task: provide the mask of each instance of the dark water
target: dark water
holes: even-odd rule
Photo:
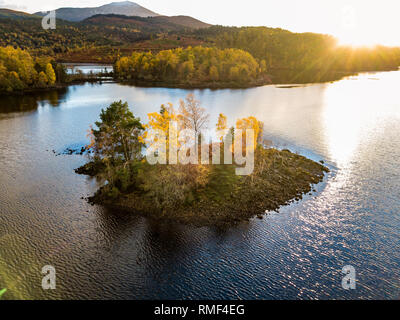
[[[172,102],[176,105],[189,91],[176,89],[138,88],[109,83],[72,86],[63,91],[33,96],[0,98],[0,287],[10,289],[3,298],[32,299],[90,299],[99,298],[122,299],[196,299],[200,298],[249,299],[324,299],[373,298],[394,299],[400,297],[400,123],[400,71],[355,77],[330,84],[319,84],[293,88],[265,87],[243,90],[194,90],[197,96],[210,111],[212,126],[220,112],[226,113],[231,121],[239,117],[253,115],[265,121],[266,136],[280,146],[302,153],[316,160],[324,159],[333,170],[324,183],[318,185],[316,194],[295,205],[283,208],[280,213],[271,213],[263,220],[255,220],[226,231],[169,224],[165,225],[142,218],[89,205],[81,198],[92,194],[96,188],[96,180],[74,174],[73,170],[87,161],[83,156],[55,155],[66,148],[87,143],[86,131],[99,115],[100,109],[119,99],[127,100],[135,114],[145,120],[147,113],[158,110],[161,103]],[[48,292],[41,289],[41,267],[51,264],[57,269],[57,290]],[[341,287],[342,268],[347,265],[355,266],[357,273],[357,290],[347,292]]]

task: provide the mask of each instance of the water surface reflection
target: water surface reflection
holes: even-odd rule
[[[171,299],[225,298],[229,299],[368,298],[398,298],[400,289],[400,167],[398,161],[400,157],[400,94],[397,88],[400,78],[400,71],[355,77],[330,84],[319,84],[287,88],[272,86],[243,90],[190,90],[130,87],[112,83],[75,85],[64,90],[25,96],[0,98],[0,286],[9,288],[8,297],[44,299],[52,298]],[[144,120],[149,112],[157,111],[162,103],[171,102],[176,104],[190,92],[194,92],[211,114],[210,127],[214,126],[219,113],[226,113],[232,126],[236,118],[253,115],[265,122],[265,136],[277,144],[317,160],[325,160],[332,169],[331,177],[317,187],[317,193],[266,217],[225,231],[162,223],[88,204],[82,197],[93,194],[97,187],[95,180],[74,174],[73,170],[87,161],[78,155],[56,157],[50,150],[63,151],[66,146],[87,144],[86,130],[98,119],[100,110],[116,100],[127,100],[133,112]],[[58,270],[57,291],[45,292],[40,289],[41,266],[52,263]],[[358,276],[357,291],[344,291],[341,286],[342,267],[349,264],[356,267]]]

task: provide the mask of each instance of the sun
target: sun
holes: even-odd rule
[[[337,35],[339,45],[344,45],[356,47],[374,47],[380,45],[390,47],[396,47],[400,46],[400,42],[398,37],[390,37],[390,35],[384,34],[379,34],[362,30],[363,31],[354,30],[356,31],[350,32],[348,31],[344,33]]]
[[[333,33],[339,41],[339,45],[348,45],[358,47],[371,47],[381,45],[391,47],[400,47],[400,39],[398,35],[398,29],[393,23],[398,19],[397,14],[400,7],[400,3],[397,4],[391,3],[391,10],[383,9],[385,6],[366,4],[366,1],[358,0],[354,0],[347,5],[343,7],[340,16],[336,24],[332,27]]]

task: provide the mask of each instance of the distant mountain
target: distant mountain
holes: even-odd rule
[[[110,15],[96,15],[88,18],[81,22],[81,24],[86,25],[91,25],[101,27],[104,29],[107,29],[111,27],[119,28],[114,30],[119,30],[123,29],[127,30],[136,31],[133,33],[144,32],[148,32],[156,34],[160,32],[177,31],[183,30],[185,27],[163,20],[159,20],[158,17],[140,17],[134,16],[130,17],[122,15],[116,15],[112,14]]]
[[[150,17],[158,16],[160,15],[141,6],[136,3],[128,1],[121,2],[115,2],[105,5],[99,7],[87,8],[60,8],[56,10],[56,18],[76,22],[82,21],[90,17],[101,14],[105,15],[109,14],[113,14],[129,16]],[[43,16],[47,14],[43,12],[37,12],[36,15]]]
[[[210,27],[210,25],[188,16],[171,16],[173,17],[163,16],[148,17],[146,18],[133,16],[131,17],[120,15],[110,14],[112,15],[96,15],[86,19],[81,23],[90,24],[96,24],[106,26],[114,26],[131,28],[135,28],[139,30],[156,31],[176,31],[189,28],[192,29],[197,29]]]

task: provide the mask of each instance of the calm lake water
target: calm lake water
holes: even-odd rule
[[[293,87],[268,86],[243,90],[189,90],[133,87],[111,83],[76,85],[61,91],[29,96],[0,98],[0,288],[9,288],[4,298],[47,299],[301,299],[400,298],[400,75],[400,71],[374,74],[365,74],[333,83]],[[166,225],[120,212],[111,212],[99,206],[92,206],[80,198],[92,195],[96,189],[96,181],[84,176],[76,175],[73,170],[87,161],[84,156],[55,155],[67,148],[86,144],[88,126],[96,121],[101,110],[116,100],[126,100],[135,114],[146,120],[149,112],[158,111],[162,103],[171,102],[176,104],[190,92],[194,92],[211,114],[211,123],[213,127],[219,113],[225,113],[233,124],[235,118],[253,115],[264,121],[266,137],[277,145],[305,155],[315,160],[326,160],[332,171],[313,196],[308,196],[301,202],[281,209],[280,213],[271,213],[262,220],[256,219],[225,231],[170,224]],[[57,290],[44,292],[41,287],[41,267],[52,264],[57,270]],[[347,265],[355,266],[357,273],[357,290],[345,291],[342,287],[342,268]]]

